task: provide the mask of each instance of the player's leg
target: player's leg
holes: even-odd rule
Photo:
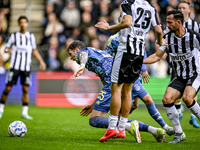
[[[34,118],[30,116],[28,114],[28,108],[29,110],[28,106],[29,100],[29,96],[28,92],[29,86],[25,85],[22,85],[23,94],[22,99],[22,106],[23,104],[22,108],[22,112],[21,117],[27,119],[31,120]]]
[[[105,134],[104,135],[99,141],[102,142],[107,140],[114,136],[117,136],[119,133],[119,131],[116,126],[118,121],[118,116],[121,106],[121,92],[123,84],[112,83],[111,86],[111,95],[112,93],[110,104],[110,109],[109,120],[109,124]]]
[[[23,104],[22,108],[22,112],[21,117],[26,119],[33,120],[33,117],[32,117],[28,115],[28,111],[29,107],[28,108],[29,100],[29,95],[28,91],[29,89],[29,85],[31,85],[30,72],[24,72],[26,71],[22,72],[22,70],[20,73],[21,77],[22,91],[23,91],[22,100],[22,106]]]
[[[128,120],[129,113],[132,105],[132,101],[131,90],[133,84],[131,83],[124,83],[122,93],[122,99],[123,99],[122,103],[121,114],[118,126],[119,131],[125,131],[125,126]]]
[[[193,99],[196,94],[196,91],[199,91],[197,90],[199,87],[199,85],[196,86],[197,89],[193,88],[195,87],[190,86],[186,86],[186,87],[183,94],[183,100],[186,105],[195,116],[200,120],[200,108],[198,103],[194,100]]]
[[[196,117],[191,111],[191,116],[189,122],[192,126],[193,124],[193,127],[198,128],[200,127]],[[194,99],[197,103],[197,94]]]
[[[183,117],[183,113],[181,111],[181,99],[177,99],[177,101],[176,99],[174,103],[177,110],[179,114],[179,120],[180,122]]]
[[[166,130],[167,134],[170,135],[174,134],[174,129],[166,124],[163,118],[158,110],[155,105],[150,95],[148,93],[142,98],[141,98],[142,100],[145,104],[151,117],[157,122],[158,122],[158,123],[162,128]]]
[[[7,99],[8,95],[12,88],[12,86],[7,85],[3,92],[1,96],[0,105],[0,118],[2,118],[4,111],[5,103]]]
[[[0,107],[0,117],[1,119],[4,111],[4,109],[5,103],[9,94],[10,90],[11,91],[13,83],[14,84],[16,84],[19,74],[19,71],[11,69],[9,70],[8,71],[6,78],[6,87],[1,96]]]
[[[179,98],[180,98],[181,94],[179,91],[171,87],[170,86],[169,88],[170,84],[167,89],[164,96],[162,101],[163,101],[164,108],[168,117],[171,122],[173,126],[175,131],[175,135],[172,141],[168,143],[177,143],[182,141],[186,139],[186,138],[185,134],[184,134],[181,126],[179,120],[179,115],[174,104],[174,101]],[[179,82],[177,83],[179,84],[175,83],[175,85],[179,85],[181,86]]]

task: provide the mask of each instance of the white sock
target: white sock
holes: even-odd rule
[[[190,108],[189,108],[192,113],[200,120],[200,108],[197,102],[195,102],[195,104]]]
[[[126,130],[130,131],[131,125],[130,123],[126,123],[125,126],[125,130]]]
[[[181,106],[181,102],[177,103],[175,103],[175,106],[179,106],[180,108],[176,108],[179,114],[181,113]]]
[[[171,106],[173,107],[164,107],[165,110],[167,115],[173,126],[175,131],[175,133],[182,133],[182,128],[179,121],[179,116],[178,112],[175,107],[175,105]]]
[[[118,126],[119,131],[123,131],[125,128],[125,126],[128,120],[128,118],[123,118],[125,117],[120,116],[120,118]]]
[[[108,129],[110,130],[114,130],[117,124],[118,118],[118,116],[114,116],[111,114],[109,114],[109,122]]]
[[[2,112],[4,112],[4,108],[5,104],[0,104],[0,112],[4,113]]]
[[[157,130],[159,129],[151,126],[148,127],[148,132],[154,135],[155,137],[157,134]]]
[[[23,106],[22,109],[22,115],[27,115],[28,113],[28,106]]]
[[[192,116],[196,118],[196,117],[191,111],[191,118]]]
[[[168,129],[169,127],[166,123],[163,127],[164,130]]]

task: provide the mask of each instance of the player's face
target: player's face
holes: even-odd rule
[[[178,29],[177,21],[173,18],[173,14],[172,14],[168,16],[167,17],[167,21],[166,19],[167,23],[167,26],[171,32],[176,32]]]
[[[188,18],[189,17],[190,9],[188,4],[184,3],[180,3],[178,6],[178,10],[182,12],[184,16],[184,18]]]
[[[20,30],[22,31],[26,31],[27,27],[28,27],[28,23],[26,19],[20,19],[19,24]]]
[[[68,54],[69,52],[70,58],[71,60],[75,61],[75,59],[76,51],[74,50],[69,49]]]

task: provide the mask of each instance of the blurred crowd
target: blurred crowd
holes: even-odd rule
[[[38,49],[43,53],[44,59],[47,65],[49,71],[73,71],[78,67],[70,59],[68,53],[67,55],[66,49],[73,40],[80,40],[84,42],[86,46],[88,46],[104,50],[106,46],[109,36],[113,35],[117,31],[104,31],[100,29],[95,28],[94,25],[99,21],[106,20],[110,24],[114,24],[118,23],[118,18],[120,14],[119,5],[123,0],[47,0],[45,4],[44,16],[42,20],[41,19],[41,24],[44,30],[43,34],[44,36],[40,44],[41,49]],[[10,0],[1,0],[0,5],[0,48],[3,49],[4,40],[8,35],[10,12]],[[172,9],[176,9],[178,4],[179,0],[149,0],[150,2],[155,8],[157,12],[159,22],[161,23],[163,30],[166,26],[166,15],[168,11]],[[168,66],[167,60],[163,60],[155,64],[147,66],[150,74],[157,77],[163,77],[167,76]],[[154,53],[156,49],[155,42],[155,36],[153,28],[146,37],[146,49],[148,56]],[[200,23],[200,0],[189,0],[191,4],[191,12],[190,17]],[[0,69],[1,67],[1,60],[2,50],[1,50],[0,55]],[[1,68],[0,71],[1,74]]]

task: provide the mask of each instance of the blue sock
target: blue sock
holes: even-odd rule
[[[139,121],[138,120],[139,124],[139,131],[149,132],[148,131],[148,129],[149,125],[143,123]]]
[[[147,107],[149,113],[154,119],[154,120],[158,122],[161,126],[162,128],[165,124],[166,126],[166,124],[163,119],[159,112],[155,106],[155,105],[156,104],[152,103],[145,106]]]
[[[148,132],[148,129],[149,125],[143,123],[137,120],[139,123],[139,131]],[[128,123],[132,122],[134,120],[128,120]]]
[[[101,117],[97,116],[97,117],[90,118],[89,120],[89,124],[94,127],[101,128],[108,128],[109,121],[109,117]]]

